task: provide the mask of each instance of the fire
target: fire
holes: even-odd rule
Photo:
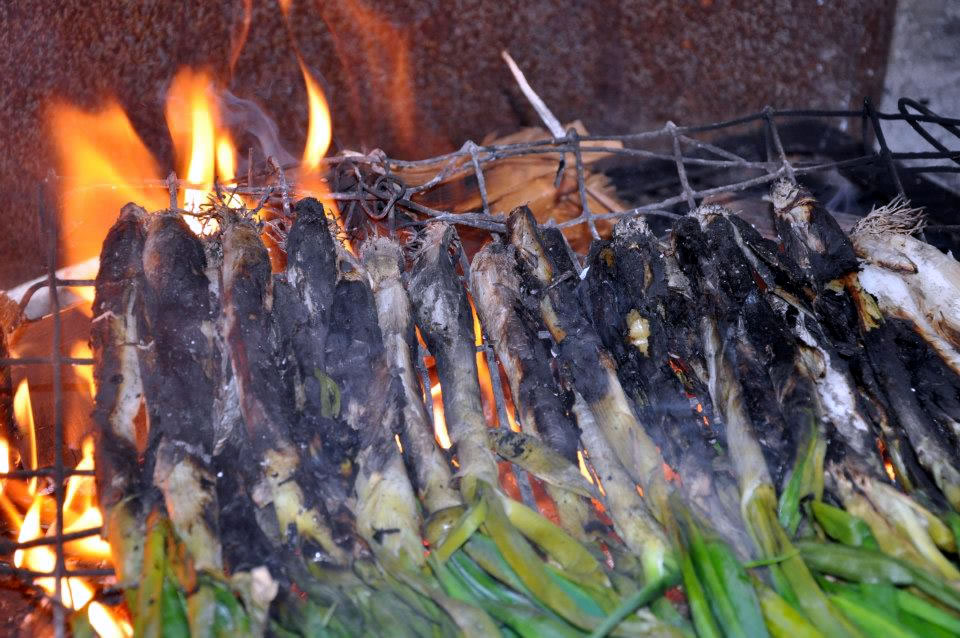
[[[94,590],[84,579],[77,577],[61,578],[61,600],[68,608],[81,609],[88,605],[88,618],[95,631],[102,637],[126,638],[133,635],[132,627],[125,621],[115,618],[111,611],[99,602],[93,601]],[[14,563],[16,567],[39,572],[53,572],[56,567],[56,555],[49,545],[39,545],[18,551],[14,554]],[[23,520],[18,537],[18,542],[25,542],[41,538],[41,513],[43,496],[38,494]],[[35,580],[35,584],[51,595],[55,593],[56,585],[54,577],[40,577]]]
[[[337,204],[329,195],[329,190],[322,176],[321,162],[329,149],[332,138],[332,120],[327,101],[322,91],[299,54],[298,58],[307,92],[309,117],[307,139],[301,162],[298,190],[304,194],[314,196],[322,202],[329,217],[335,220],[346,248],[352,253],[354,252],[351,242],[346,237],[346,229]]]
[[[444,449],[448,449],[452,446],[447,429],[444,414],[442,399],[441,388],[439,382],[432,386],[430,392],[433,405],[434,427],[435,437],[439,445]]]
[[[302,169],[308,172],[316,171],[319,167],[321,161],[329,149],[332,138],[332,127],[329,107],[324,94],[304,63],[302,59],[299,60],[300,65],[307,91],[309,120],[308,127],[307,140],[302,159]]]
[[[73,367],[73,371],[86,385],[88,389],[90,398],[96,396],[96,390],[92,366],[86,366],[78,365]],[[84,341],[77,341],[71,349],[70,354],[70,358],[92,358],[92,353],[88,343]]]
[[[216,153],[216,158],[217,172],[220,180],[225,183],[232,182],[236,176],[236,150],[229,133],[224,131],[220,133],[217,140]]]
[[[594,480],[592,475],[586,464],[584,456],[581,450],[577,450],[577,457],[579,470],[582,475],[590,484],[594,484]]]
[[[143,187],[143,180],[160,178],[160,168],[137,134],[122,108],[116,101],[108,101],[100,111],[89,113],[68,104],[54,103],[49,110],[49,123],[56,150],[58,172],[62,179],[60,230],[65,263],[74,264],[99,255],[102,241],[123,205],[132,200],[153,211],[167,206],[167,198],[163,190]]]
[[[184,190],[183,209],[196,214],[208,199],[216,179],[226,185],[236,177],[236,151],[229,133],[220,123],[219,107],[214,92],[214,81],[208,73],[184,69],[175,76],[167,96],[166,117],[174,142],[175,153],[178,159],[178,172],[185,174],[188,185]],[[188,215],[184,217],[194,232],[204,234],[216,232],[216,223],[211,221],[203,224],[198,218]]]
[[[881,457],[885,471],[892,482],[896,482],[896,472],[887,448],[885,441],[881,438],[877,437],[876,441],[877,447]]]
[[[27,493],[31,499],[29,507],[22,517],[16,505],[8,499],[5,493],[13,479],[0,479],[0,502],[7,517],[18,530],[17,539],[19,543],[53,538],[57,530],[53,489],[38,489],[38,480],[35,476],[27,481]],[[61,602],[69,608],[77,610],[86,608],[89,621],[99,636],[122,638],[132,636],[132,627],[107,607],[94,600],[95,587],[85,578],[67,577],[60,581]],[[70,476],[64,485],[63,518],[63,532],[67,534],[100,528],[103,524],[102,515],[95,503],[95,482],[93,476]],[[18,385],[14,398],[14,412],[17,422],[29,444],[29,455],[22,461],[30,470],[38,467],[36,427],[30,396],[29,381],[25,378]],[[63,546],[65,559],[69,564],[79,561],[102,562],[110,560],[110,545],[97,534],[65,542]],[[12,559],[16,567],[36,572],[47,573],[56,571],[57,559],[52,542],[17,550]],[[82,443],[82,457],[75,469],[85,471],[94,470],[94,441],[88,436]],[[7,473],[11,468],[9,443],[0,437],[0,472]],[[56,595],[57,584],[54,576],[40,576],[33,581],[49,595]],[[72,356],[85,357],[90,353],[81,343],[72,349]],[[92,394],[93,388],[92,375],[88,370],[85,379]]]
[[[499,420],[496,408],[495,396],[493,389],[491,372],[485,354],[478,350],[476,354],[476,361],[484,411],[487,423],[496,428],[499,424]],[[476,347],[483,346],[483,334],[479,318],[475,307],[472,298],[468,297],[472,313]],[[515,411],[512,402],[506,401],[506,410],[508,425],[512,431],[519,432],[521,428],[515,419]]]
[[[15,393],[13,403],[14,415],[21,428],[26,430],[29,447],[29,469],[36,469],[38,465],[38,452],[35,426],[28,381],[25,377],[20,382]],[[29,494],[34,494],[36,490],[37,478],[33,476],[29,483]]]

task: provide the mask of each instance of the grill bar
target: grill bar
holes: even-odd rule
[[[582,135],[570,128],[563,136],[533,142],[480,146],[470,140],[456,151],[428,159],[409,161],[387,158],[382,151],[323,159],[326,168],[361,166],[380,177],[372,188],[361,180],[353,189],[330,192],[329,199],[360,205],[361,213],[378,220],[388,219],[391,234],[399,229],[393,216],[397,207],[431,218],[494,232],[504,232],[504,217],[491,210],[483,166],[505,158],[550,154],[573,155],[582,210],[580,216],[558,224],[561,229],[585,224],[594,238],[599,237],[596,222],[641,215],[679,217],[672,208],[679,204],[692,209],[705,197],[765,185],[782,176],[790,178],[839,169],[869,169],[884,175],[900,194],[905,194],[901,175],[960,173],[960,150],[951,150],[928,133],[926,127],[937,126],[960,140],[960,118],[943,117],[912,100],[900,99],[899,113],[880,113],[868,99],[860,110],[790,109],[765,108],[761,111],[720,122],[694,126],[678,126],[670,122],[658,129],[621,135]],[[47,230],[48,265],[46,278],[32,285],[19,302],[22,310],[43,287],[48,289],[53,316],[52,355],[45,357],[0,358],[0,366],[52,365],[54,384],[54,465],[0,474],[1,479],[51,478],[53,485],[57,515],[54,534],[22,543],[8,542],[3,547],[10,551],[51,544],[57,556],[53,572],[36,572],[0,562],[0,573],[14,576],[33,589],[35,578],[55,577],[53,601],[55,636],[65,636],[65,613],[61,590],[64,577],[103,577],[112,575],[112,569],[90,568],[68,569],[63,549],[64,543],[99,534],[99,527],[64,534],[63,519],[65,480],[71,476],[92,476],[93,471],[64,468],[62,366],[93,365],[92,358],[63,357],[59,288],[94,286],[92,279],[68,279],[56,277],[57,231],[49,207],[49,179],[38,190],[37,213],[41,227]],[[673,187],[673,193],[660,200],[620,211],[596,213],[589,209],[583,153],[604,153],[639,159],[668,161],[676,167],[676,181],[665,182],[661,187]],[[859,122],[863,142],[862,155],[841,160],[791,163],[778,126],[794,119],[846,120],[849,126]],[[419,193],[428,191],[447,178],[472,174],[476,180],[481,202],[480,210],[463,213],[433,209],[412,199]],[[260,176],[250,172],[235,191],[287,209],[297,184],[275,163]],[[768,153],[763,161],[751,160],[694,136],[753,125],[762,125]],[[719,186],[698,189],[691,185],[687,168],[759,170],[762,174]],[[934,150],[902,152],[888,147],[883,127],[893,122],[913,127]],[[497,417],[502,427],[508,427],[505,397],[494,353],[485,340],[479,348],[489,366]],[[394,176],[395,169],[437,167],[436,176],[420,186],[405,187]],[[419,345],[416,362],[431,423],[434,417],[430,378],[423,359],[430,354]],[[169,189],[191,185],[173,176],[168,180],[143,181],[142,186]],[[533,497],[525,472],[515,470],[524,501],[532,505]],[[659,141],[669,141],[672,153],[626,145]],[[683,154],[686,148],[704,152],[707,156],[690,157]],[[928,229],[957,230],[960,225],[932,225]],[[897,165],[904,160],[929,160],[921,165]],[[469,265],[461,254],[464,277],[469,277]],[[872,135],[879,150],[869,144]],[[264,185],[252,183],[259,176]]]

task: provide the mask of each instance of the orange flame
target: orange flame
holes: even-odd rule
[[[29,469],[35,470],[38,466],[38,451],[35,426],[28,381],[25,377],[20,382],[15,393],[13,402],[14,416],[21,430],[26,432],[29,446]],[[37,477],[32,477],[29,482],[29,491],[31,495],[36,493]]]
[[[216,167],[219,180],[224,183],[232,182],[236,176],[236,150],[229,133],[225,131],[221,131],[218,135],[216,150]]]
[[[444,415],[441,388],[438,382],[431,387],[431,399],[433,403],[434,429],[436,439],[439,445],[444,449],[449,449],[451,446],[451,441],[448,433]]]
[[[302,160],[302,169],[308,173],[316,170],[329,149],[332,138],[332,122],[328,104],[324,94],[302,60],[298,57],[307,92],[309,118],[307,139]]]
[[[297,55],[307,91],[309,120],[307,139],[301,162],[298,190],[304,194],[313,196],[321,201],[328,216],[336,221],[344,245],[350,252],[354,252],[351,242],[346,237],[346,229],[337,204],[329,195],[329,190],[323,178],[321,167],[321,162],[329,149],[332,138],[332,121],[329,107],[323,92],[302,59]]]
[[[132,636],[133,632],[129,623],[115,617],[110,610],[98,602],[92,600],[94,596],[94,590],[84,579],[77,577],[61,578],[61,600],[64,605],[73,609],[81,609],[89,603],[88,617],[94,629],[102,637],[106,636],[125,638]],[[49,545],[38,545],[26,549],[16,550],[14,557],[14,566],[38,572],[53,572],[56,567],[56,555]],[[17,541],[21,543],[41,538],[41,511],[44,497],[38,494],[23,520]],[[40,577],[33,582],[51,595],[56,591],[55,577]]]
[[[22,517],[17,507],[3,493],[8,486],[9,479],[0,479],[0,505],[7,517],[19,529],[17,538],[20,543],[53,537],[57,530],[53,495],[46,490],[37,490],[37,477],[28,481],[28,494],[32,496],[29,507]],[[94,600],[94,587],[87,579],[69,576],[60,580],[60,600],[68,608],[81,609],[86,606],[89,621],[98,635],[120,638],[129,638],[133,632],[131,626],[107,607]],[[63,533],[68,534],[102,527],[103,519],[95,501],[95,480],[90,475],[75,475],[68,479],[64,488],[63,515]],[[31,403],[29,382],[25,377],[18,385],[14,398],[15,417],[29,444],[29,457],[24,460],[30,469],[36,469],[38,462],[35,422]],[[97,534],[69,541],[62,544],[67,560],[110,561],[110,545]],[[53,572],[57,565],[57,557],[49,543],[15,551],[13,561],[15,566],[38,572]],[[82,457],[75,469],[85,471],[94,470],[94,441],[88,436],[82,443]],[[7,473],[11,467],[8,442],[0,437],[0,472]],[[57,583],[53,576],[37,577],[34,582],[50,596],[56,593]],[[86,367],[77,367],[78,372],[87,382],[86,388],[93,393],[92,373]],[[81,343],[74,346],[71,353],[75,357],[89,357],[89,350]]]
[[[96,395],[96,390],[92,366],[88,365],[77,365],[72,368],[74,372],[86,385],[91,398]],[[77,341],[72,347],[70,353],[70,358],[92,358],[92,353],[88,343],[84,341]]]
[[[186,175],[188,186],[184,189],[183,208],[190,212],[197,212],[207,200],[217,177],[222,183],[234,180],[236,169],[236,151],[228,132],[221,127],[218,105],[213,91],[215,82],[208,73],[184,68],[174,77],[167,95],[166,117],[174,142],[175,153],[178,159],[178,171]],[[205,225],[198,219],[189,215],[184,217],[194,232],[201,234],[216,232],[216,224],[210,221]]]
[[[896,472],[887,448],[885,441],[881,438],[876,438],[876,444],[884,466],[885,471],[891,481],[896,482]]]
[[[67,264],[76,264],[99,254],[102,241],[122,206],[132,200],[153,211],[167,206],[167,197],[163,189],[143,187],[143,181],[158,178],[160,171],[153,157],[141,141],[120,105],[111,100],[100,112],[89,113],[67,104],[53,103],[47,117],[56,150],[58,172],[62,179],[62,203],[60,232],[64,248],[63,258]]]
[[[499,427],[499,417],[497,413],[495,397],[492,381],[492,374],[485,355],[482,351],[476,351],[476,361],[482,401],[485,417],[489,425],[493,427]],[[472,314],[475,337],[475,346],[483,346],[483,334],[479,318],[472,299],[468,296]],[[505,402],[508,426],[512,431],[519,432],[521,427],[515,420],[515,412],[512,402]],[[495,372],[499,375],[499,369]]]

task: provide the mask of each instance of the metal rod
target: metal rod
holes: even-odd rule
[[[566,136],[573,141],[573,152],[575,160],[578,188],[582,212],[578,219],[586,220],[590,232],[593,239],[601,239],[595,224],[594,217],[591,212],[588,199],[585,181],[585,174],[582,154],[580,146],[579,134],[574,128],[570,128]]]
[[[30,470],[18,470],[4,473],[0,473],[0,479],[8,479],[19,480],[28,479],[36,477],[47,477],[55,474],[54,468],[49,467]],[[95,476],[95,470],[90,470],[64,469],[64,476]]]
[[[59,360],[55,357],[24,357],[20,358],[0,358],[0,365],[4,366],[29,365],[49,365],[58,362],[62,364],[75,366],[82,365],[93,365],[95,361],[91,358],[60,357]]]
[[[55,547],[56,561],[54,571],[54,599],[59,602],[63,602],[63,578],[66,567],[64,551],[64,485],[65,477],[63,453],[64,439],[63,426],[62,349],[62,322],[56,273],[56,264],[58,244],[57,225],[47,213],[45,185],[41,185],[38,191],[38,221],[48,234],[47,272],[51,311],[53,315],[52,355],[54,398],[54,458],[53,475],[56,510],[54,543]],[[64,609],[58,605],[54,607],[54,630],[56,638],[63,638],[65,634]]]
[[[764,109],[765,117],[771,140],[782,167],[788,178],[791,182],[796,183],[795,173],[793,168],[787,158],[774,118],[774,110],[769,106]]]
[[[667,126],[671,133],[672,140],[673,154],[680,183],[682,187],[684,197],[691,212],[696,208],[696,200],[692,189],[690,186],[683,160],[679,139],[676,130],[677,128],[673,122],[668,122]]]
[[[874,109],[871,98],[867,97],[864,101],[864,105],[872,124],[875,137],[880,148],[880,154],[886,164],[891,179],[900,195],[906,199],[906,195],[895,164],[892,158],[890,150],[887,145],[879,120],[879,116]]]
[[[96,527],[63,534],[59,536],[43,537],[22,542],[11,542],[5,545],[13,550],[25,549],[38,546],[55,544],[59,542],[67,542],[93,536],[98,536],[102,534],[102,527]]]

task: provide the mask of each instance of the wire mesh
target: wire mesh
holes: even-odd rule
[[[416,226],[430,220],[441,220],[494,233],[505,232],[505,211],[491,211],[483,168],[502,159],[561,153],[561,170],[569,155],[573,159],[582,211],[578,217],[557,223],[561,229],[585,226],[593,238],[601,236],[596,222],[648,214],[672,218],[682,215],[674,210],[679,204],[692,211],[705,197],[757,187],[783,177],[793,180],[824,171],[867,167],[884,176],[897,194],[906,195],[901,175],[960,173],[960,150],[951,150],[929,131],[934,126],[960,141],[960,118],[942,117],[915,100],[902,98],[895,113],[879,113],[868,98],[860,110],[778,110],[768,107],[759,112],[718,123],[695,126],[678,126],[671,122],[657,130],[619,135],[582,135],[572,128],[562,137],[522,143],[479,145],[469,140],[455,152],[427,159],[410,161],[391,159],[380,151],[345,154],[323,160],[333,175],[352,176],[349,184],[335,178],[327,197],[341,204],[348,218],[359,212],[374,221],[385,223],[392,234],[401,228],[396,213],[402,209],[414,219],[402,223]],[[62,332],[58,289],[94,285],[92,280],[57,278],[57,226],[50,214],[48,182],[38,191],[39,226],[47,232],[47,278],[29,288],[20,305],[24,309],[34,294],[46,288],[53,320],[52,354],[47,357],[0,358],[0,366],[52,366],[54,381],[54,465],[0,474],[0,478],[21,479],[44,476],[52,480],[57,511],[55,534],[24,542],[2,541],[0,555],[11,556],[14,551],[42,545],[54,545],[57,560],[51,573],[16,568],[10,561],[0,561],[0,573],[11,574],[28,587],[39,577],[54,577],[56,586],[52,596],[55,636],[65,635],[65,609],[61,588],[67,576],[95,577],[112,575],[112,570],[96,568],[68,569],[63,547],[66,542],[102,533],[100,527],[63,533],[64,486],[70,476],[89,476],[94,472],[64,467],[62,366],[93,365],[93,359],[62,356]],[[600,153],[674,163],[677,180],[666,183],[676,191],[656,201],[621,210],[598,214],[590,209],[583,156],[587,153]],[[785,146],[779,128],[783,122],[802,119],[836,122],[851,130],[858,122],[861,134],[859,156],[811,162],[790,161],[791,149]],[[269,159],[266,172],[254,174],[252,170],[230,192],[257,198],[261,205],[271,205],[281,217],[289,214],[291,197],[298,195],[296,180],[287,179],[288,169]],[[434,209],[415,199],[449,179],[470,174],[475,178],[481,201],[480,210],[463,212]],[[752,125],[761,127],[766,149],[764,160],[751,159],[699,137]],[[694,188],[689,177],[690,166],[718,169],[748,169],[761,174],[702,189]],[[933,150],[896,152],[888,146],[883,124],[909,125]],[[484,341],[479,348],[489,367],[499,423],[507,424],[506,402],[492,348]],[[436,167],[436,175],[422,184],[407,187],[396,174],[403,169]],[[429,354],[421,346],[417,364],[429,417],[434,419],[430,377],[422,359]],[[669,142],[670,152],[641,148],[637,145],[654,140]],[[143,184],[166,189],[190,184],[172,179]],[[464,254],[460,254],[465,286],[469,278],[469,266]],[[528,481],[517,476],[526,500],[531,499]],[[918,165],[902,165],[903,161],[925,161]]]

